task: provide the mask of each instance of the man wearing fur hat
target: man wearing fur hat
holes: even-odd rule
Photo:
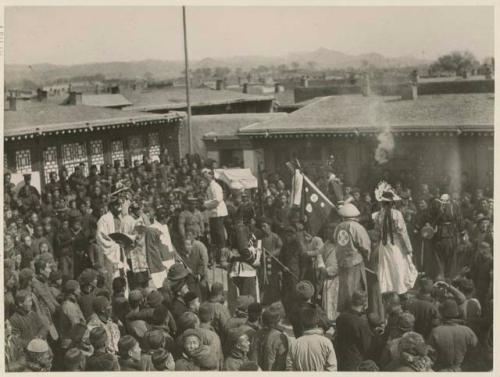
[[[360,290],[366,290],[366,284],[365,265],[364,260],[368,260],[371,247],[371,242],[368,234],[366,230],[357,220],[360,215],[359,211],[352,203],[348,203],[338,208],[338,214],[342,217],[342,221],[335,229],[334,237],[337,247],[338,277],[339,275],[339,294],[337,311],[341,312],[349,308],[351,297],[354,292]]]

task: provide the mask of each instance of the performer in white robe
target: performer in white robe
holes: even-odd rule
[[[122,223],[120,219],[121,208],[121,204],[116,197],[114,200],[109,203],[109,211],[102,216],[100,218],[97,223],[97,228],[96,239],[99,252],[103,253],[104,266],[103,266],[106,272],[106,283],[110,289],[112,282],[115,277],[119,277],[122,273],[125,277],[128,267],[125,256],[120,245],[111,239],[108,235],[117,232],[122,232]]]
[[[175,249],[172,242],[169,230],[167,223],[168,217],[165,209],[159,209],[156,214],[154,220],[151,225],[151,228],[158,229],[161,233],[160,238],[160,242],[164,247],[160,249],[162,263],[165,269],[161,271],[151,272],[151,277],[154,287],[159,288],[162,286],[164,280],[167,276],[169,270],[171,266],[175,264]]]
[[[381,204],[381,210],[373,214],[373,219],[375,224],[375,228],[380,234],[378,249],[379,258],[378,275],[381,293],[392,291],[402,294],[412,288],[415,283],[418,273],[412,261],[412,246],[407,231],[405,222],[401,212],[393,208],[394,202],[400,200],[391,187],[385,182],[381,182],[375,191],[375,197]]]

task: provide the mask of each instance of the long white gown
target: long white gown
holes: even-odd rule
[[[390,236],[387,237],[387,242],[384,246],[382,234],[385,211],[384,209],[373,214],[376,229],[380,234],[380,239],[378,247],[379,258],[378,275],[381,293],[394,291],[400,294],[405,293],[414,286],[418,273],[412,261],[411,255],[412,251],[412,246],[407,231],[405,222],[402,214],[399,210],[391,209],[391,214],[394,245],[391,242]]]

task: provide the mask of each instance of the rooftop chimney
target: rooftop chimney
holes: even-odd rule
[[[371,95],[370,79],[368,74],[366,73],[363,78],[362,86],[361,89],[362,95],[366,97]]]
[[[14,95],[12,95],[8,97],[9,106],[9,110],[12,111],[17,111],[18,103],[20,103]]]
[[[81,105],[82,103],[82,94],[81,92],[77,92],[73,91],[69,93],[69,105]]]
[[[243,83],[243,93],[247,94],[248,92],[248,83]]]
[[[308,87],[309,85],[308,77],[306,76],[302,76],[301,79],[301,86],[304,87]]]
[[[216,90],[223,90],[224,88],[224,81],[221,79],[217,79],[216,82]]]
[[[275,93],[279,93],[283,91],[282,88],[284,87],[279,83],[275,83],[274,88]]]
[[[40,88],[38,88],[37,91],[37,101],[41,102],[45,102],[47,100],[48,94],[47,90],[44,90]]]
[[[404,85],[402,89],[402,99],[405,100],[416,100],[418,96],[418,86],[412,83],[409,84],[405,85]]]

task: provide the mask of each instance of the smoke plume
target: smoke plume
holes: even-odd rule
[[[392,156],[395,145],[394,139],[392,134],[389,128],[385,128],[377,137],[379,143],[376,149],[375,154],[375,159],[378,164],[383,164],[387,162]]]

